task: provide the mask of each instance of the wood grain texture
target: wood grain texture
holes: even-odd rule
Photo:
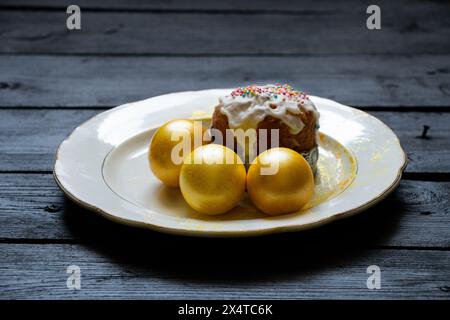
[[[450,7],[446,2],[414,3],[405,2],[398,4],[388,1],[383,3],[382,30],[373,31],[366,28],[366,10],[368,3],[355,1],[348,4],[338,3],[328,9],[325,3],[315,9],[310,0],[310,8],[306,3],[297,15],[287,14],[266,10],[259,14],[243,11],[238,14],[227,12],[206,13],[190,12],[165,13],[157,12],[95,12],[87,10],[82,13],[82,29],[78,31],[70,31],[66,28],[65,21],[67,16],[64,9],[57,11],[47,10],[29,11],[7,10],[0,11],[0,21],[4,22],[0,35],[0,52],[7,53],[105,54],[229,54],[233,55],[250,54],[405,54],[430,53],[449,53],[450,22],[447,18],[450,11]]]
[[[381,299],[392,298],[415,299],[449,299],[450,295],[447,289],[449,284],[450,252],[411,250],[356,250],[345,248],[320,251],[299,249],[294,252],[287,250],[278,250],[278,244],[273,243],[271,247],[259,248],[233,247],[189,247],[190,242],[180,242],[172,253],[161,249],[161,243],[140,243],[141,247],[123,245],[111,246],[41,244],[1,244],[0,298],[31,299],[119,299],[282,299]],[[67,275],[66,270],[69,265],[78,265],[81,270],[81,290],[75,291],[66,288]],[[381,268],[381,290],[369,290],[366,286],[367,277],[366,268],[375,264]]]
[[[450,222],[450,201],[448,197],[450,190],[450,182],[428,182],[403,180],[398,189],[382,203],[360,215],[319,228],[311,231],[249,239],[219,239],[206,241],[219,245],[254,246],[265,247],[276,241],[281,246],[289,247],[289,243],[295,242],[298,247],[318,246],[323,247],[401,247],[450,248],[450,234],[447,229]],[[138,243],[153,242],[160,243],[170,251],[175,246],[189,238],[162,235],[155,232],[118,225],[79,207],[63,197],[50,174],[0,174],[0,200],[2,204],[0,211],[0,237],[1,241],[48,241],[52,242],[65,241],[87,243]],[[204,239],[192,240],[194,247],[205,243]]]
[[[129,0],[125,1],[119,0],[110,0],[106,1],[98,0],[78,0],[77,3],[82,10],[102,10],[106,11],[123,10],[135,10],[163,12],[193,11],[204,12],[220,12],[222,11],[234,13],[245,12],[251,12],[288,13],[292,14],[305,13],[318,10],[325,12],[346,10],[357,5],[365,5],[366,8],[371,2],[358,0],[348,0],[343,3],[332,1],[305,0],[301,1],[293,0],[281,0],[277,1],[265,0],[249,0],[245,1],[237,0],[218,1],[204,0],[187,1],[183,0]],[[24,10],[29,8],[49,10],[54,9],[64,9],[74,2],[69,0],[42,0],[38,1],[30,0],[3,0],[0,4],[0,8]],[[422,1],[415,1],[399,0],[394,2],[386,0],[379,0],[378,3],[381,7],[410,9],[405,5],[407,4],[418,10],[428,7]],[[433,4],[434,7],[440,8],[441,4]]]
[[[342,3],[334,1],[329,1],[305,0],[301,1],[293,0],[280,0],[275,2],[270,0],[248,0],[244,2],[240,0],[214,1],[208,0],[197,0],[193,1],[177,0],[129,0],[125,1],[119,0],[78,0],[77,2],[80,7],[87,10],[103,9],[104,11],[113,10],[137,10],[162,12],[167,11],[184,11],[217,12],[224,11],[233,13],[243,11],[258,12],[289,13],[296,14],[299,12],[307,12],[317,10],[332,11],[344,11],[357,5],[361,5],[366,7],[373,2],[366,0],[348,0]],[[37,2],[33,0],[3,0],[0,4],[0,8],[9,9],[25,10],[29,8],[33,9],[37,9],[41,8],[45,10],[56,9],[64,9],[69,5],[73,3],[69,0],[41,0]],[[382,8],[393,9],[402,9],[406,11],[421,10],[432,7],[441,9],[446,7],[444,3],[416,0],[398,0],[394,2],[387,0],[380,0],[376,3]]]
[[[0,171],[52,171],[54,158],[57,147],[74,128],[101,111],[97,110],[62,110],[44,109],[40,110],[28,109],[23,110],[3,109],[0,113],[1,136],[0,141]],[[450,174],[450,126],[450,113],[404,112],[400,113],[394,112],[374,112],[369,112],[382,120],[396,132],[409,158],[409,162],[406,173],[427,173]],[[424,124],[430,126],[426,139],[420,139]]]
[[[311,94],[336,100],[345,104],[360,107],[421,107],[450,107],[450,61],[446,55],[396,56],[391,57],[369,56],[260,57],[105,57],[17,56],[5,55],[0,58],[0,107],[112,107],[120,104],[170,92],[219,88],[229,88],[250,83],[261,83],[286,82]]]
[[[0,167],[2,171],[52,171],[56,152],[58,145],[79,125],[101,111],[95,110],[21,110],[11,109],[11,110],[0,110],[0,124],[1,128],[0,145],[1,154],[0,159]]]

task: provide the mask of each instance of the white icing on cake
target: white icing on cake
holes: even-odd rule
[[[256,129],[259,123],[269,115],[280,120],[289,127],[291,134],[297,134],[303,129],[304,125],[299,116],[303,109],[314,112],[315,118],[317,122],[319,115],[314,105],[307,95],[301,92],[293,91],[291,87],[287,86],[265,85],[267,86],[253,86],[245,88],[239,88],[233,91],[230,95],[224,96],[219,98],[219,104],[217,107],[221,113],[227,116],[230,129],[234,129],[238,128],[247,129],[251,128]],[[247,93],[250,89],[252,93]]]

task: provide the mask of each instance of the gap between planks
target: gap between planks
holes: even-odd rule
[[[38,244],[43,245],[62,244],[75,245],[92,244],[92,241],[82,241],[75,239],[61,239],[47,238],[49,239],[41,238],[37,239],[27,238],[0,238],[0,244],[31,244],[29,245]],[[351,249],[380,250],[394,250],[417,251],[441,251],[445,252],[450,251],[450,247],[430,247],[408,246],[401,246],[379,245],[366,245],[362,246],[355,245],[345,247]],[[108,243],[104,243],[100,242],[100,245],[108,245]],[[311,244],[310,248],[314,248],[316,246]],[[334,245],[330,244],[330,248]],[[174,235],[173,237],[179,237]],[[117,245],[115,242],[113,245]]]
[[[415,181],[443,182],[446,182],[450,181],[450,173],[444,172],[446,173],[432,172],[404,172],[402,175],[402,180]],[[47,170],[0,170],[0,174],[28,174],[32,175],[33,174],[53,174],[53,171]]]
[[[317,16],[323,16],[334,15],[337,13],[333,10],[299,10],[259,9],[180,9],[134,8],[123,8],[81,7],[83,12],[125,13],[135,13],[172,14],[191,14],[214,15],[275,15],[298,16],[312,15]],[[0,11],[10,11],[14,12],[18,11],[29,12],[65,12],[68,6],[35,6],[29,5],[25,6],[19,5],[0,5]]]
[[[434,106],[430,105],[414,106],[380,106],[356,106],[348,105],[351,107],[359,110],[366,111],[394,112],[406,113],[407,112],[426,112],[435,113],[450,112],[450,105],[446,106]],[[92,110],[105,111],[116,107],[119,105],[103,106],[57,106],[53,107],[43,106],[4,106],[0,105],[0,111],[5,110],[50,110],[54,111],[77,110],[83,111],[84,110]]]

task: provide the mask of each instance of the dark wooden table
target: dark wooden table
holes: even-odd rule
[[[195,1],[75,1],[81,8],[81,31],[69,31],[66,27],[66,0],[1,0],[0,9],[0,299],[167,298],[287,298],[450,299],[450,10],[450,5],[444,1],[375,1],[381,8],[382,30],[366,29],[366,8],[372,2],[354,0],[343,3],[336,1]],[[273,82],[287,82],[312,94],[330,98],[367,111],[386,122],[398,135],[409,158],[409,164],[398,189],[382,203],[360,215],[311,231],[254,238],[230,239],[206,239],[171,236],[114,224],[66,200],[51,176],[56,146],[79,124],[98,113],[122,103],[170,92]],[[381,290],[369,290],[366,284],[370,264],[381,267]],[[70,264],[81,268],[81,290],[69,290],[66,284]],[[430,127],[426,135],[421,136],[425,125]]]

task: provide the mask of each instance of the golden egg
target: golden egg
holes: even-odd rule
[[[187,155],[196,147],[204,144],[203,135],[205,131],[200,121],[195,121],[183,119],[177,119],[166,123],[157,130],[153,137],[150,145],[148,157],[151,170],[156,177],[169,186],[175,187],[179,186],[179,178],[182,162]]]
[[[260,210],[270,215],[276,215],[294,212],[300,210],[312,197],[314,190],[314,177],[311,169],[309,165],[302,155],[288,148],[273,148],[263,152],[251,163],[247,176],[247,190],[252,201]]]
[[[236,153],[230,149],[221,145],[213,144],[209,144],[197,148],[189,155],[185,158],[180,175],[180,188],[183,196],[186,201],[192,208],[201,213],[211,215],[215,215],[223,213],[235,207],[245,192],[246,178],[246,172],[243,163]]]

